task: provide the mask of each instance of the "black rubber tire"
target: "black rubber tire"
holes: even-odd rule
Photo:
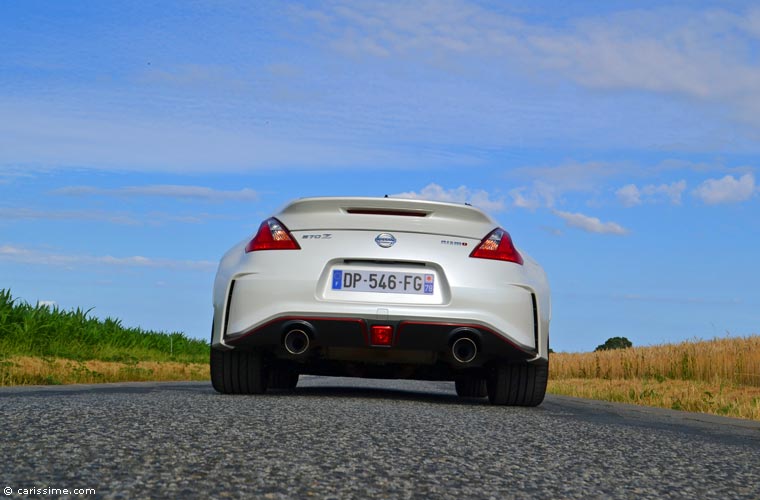
[[[270,368],[269,373],[268,389],[279,390],[293,390],[297,385],[299,377],[299,373],[291,368],[286,366],[274,366]]]
[[[225,394],[223,376],[223,352],[217,349],[211,348],[210,361],[210,376],[213,388],[218,392]]]
[[[261,357],[258,352],[244,352],[236,350],[222,350],[211,348],[210,368],[212,385],[216,391],[225,394],[260,394],[266,391],[268,379],[268,374],[264,368]]]
[[[548,378],[548,363],[537,364],[521,363],[501,363],[492,369],[487,382],[487,390],[490,403],[494,405],[523,406],[538,406],[544,400]]]
[[[483,398],[487,396],[486,379],[480,377],[468,376],[461,376],[455,380],[455,387],[458,396],[462,398]]]

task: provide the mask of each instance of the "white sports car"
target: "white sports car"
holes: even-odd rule
[[[459,397],[488,397],[492,404],[534,406],[542,402],[547,384],[549,351],[550,293],[546,276],[540,265],[513,245],[510,235],[485,213],[468,205],[392,198],[310,198],[293,201],[275,216],[264,221],[254,236],[234,246],[220,261],[214,285],[210,371],[213,386],[218,392],[256,394],[271,389],[293,389],[300,374],[454,381]]]

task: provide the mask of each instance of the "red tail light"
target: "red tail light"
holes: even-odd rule
[[[245,249],[246,253],[262,250],[298,250],[300,247],[287,229],[280,221],[275,218],[271,218],[264,221],[259,228],[257,233],[251,241],[246,245]]]
[[[523,261],[522,257],[513,245],[510,235],[504,230],[500,228],[496,228],[487,236],[482,240],[480,244],[470,255],[469,257],[489,259],[513,262],[522,265]]]

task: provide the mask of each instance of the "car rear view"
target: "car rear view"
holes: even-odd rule
[[[211,381],[218,392],[260,394],[270,389],[293,389],[300,374],[455,381],[460,397],[488,397],[492,403],[533,406],[543,401],[548,373],[549,286],[541,266],[513,245],[510,235],[486,214],[468,205],[388,198],[311,198],[294,201],[273,217],[262,222],[256,234],[233,247],[222,259],[215,280],[211,364]]]

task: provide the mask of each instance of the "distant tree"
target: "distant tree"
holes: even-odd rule
[[[605,343],[596,347],[595,352],[600,351],[616,349],[622,349],[632,347],[632,342],[628,339],[624,337],[613,337],[608,339]]]

